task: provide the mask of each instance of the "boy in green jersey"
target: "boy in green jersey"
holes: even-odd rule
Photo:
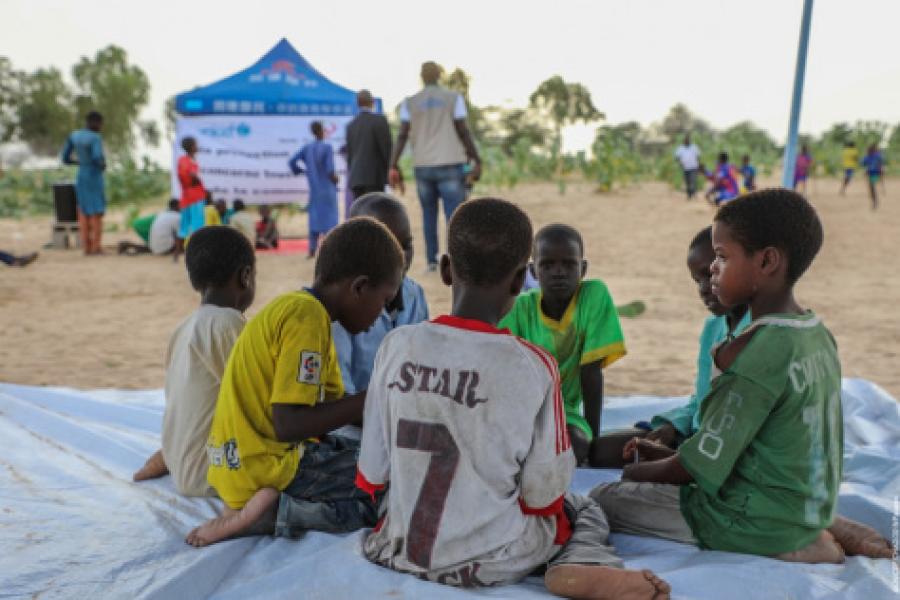
[[[713,292],[725,307],[747,304],[755,321],[736,340],[720,345],[714,353],[714,372],[719,372],[700,408],[700,429],[675,451],[645,439],[625,449],[630,461],[638,450],[639,461],[624,468],[622,482],[597,486],[590,495],[603,506],[613,530],[662,537],[711,549],[769,556],[783,560],[810,563],[842,563],[845,553],[890,558],[893,549],[872,529],[835,515],[842,468],[841,370],[834,339],[816,315],[800,307],[793,295],[793,286],[809,266],[822,244],[823,229],[813,207],[792,190],[772,189],[749,194],[724,205],[716,215],[712,233],[715,260],[711,267]]]
[[[553,355],[559,367],[567,428],[578,464],[584,464],[589,454],[590,445],[599,433],[603,393],[603,369],[626,354],[624,340],[616,309],[605,283],[597,279],[583,280],[588,266],[583,256],[583,240],[578,231],[568,225],[554,224],[542,228],[535,236],[531,269],[541,287],[519,295],[513,308],[500,322],[500,328],[507,328],[514,334],[545,349]]]

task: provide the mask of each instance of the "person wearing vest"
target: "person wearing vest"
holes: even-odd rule
[[[407,141],[411,143],[417,191],[423,213],[423,225],[426,244],[426,257],[429,271],[437,271],[438,241],[437,227],[439,198],[443,200],[445,218],[448,223],[457,206],[466,198],[464,164],[472,162],[471,177],[476,181],[481,175],[481,161],[467,126],[465,102],[461,95],[438,85],[441,69],[436,63],[428,61],[422,65],[421,76],[425,87],[420,92],[405,99],[400,106],[401,127],[391,158],[389,177],[390,185],[403,191],[403,182],[398,163]]]

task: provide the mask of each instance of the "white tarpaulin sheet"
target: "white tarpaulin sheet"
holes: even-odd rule
[[[177,161],[184,154],[180,142],[189,135],[197,140],[199,149],[196,159],[200,169],[200,179],[215,199],[224,199],[230,203],[239,198],[249,204],[308,203],[308,183],[305,175],[295,175],[288,166],[289,159],[295,155],[303,145],[315,140],[309,126],[316,120],[322,123],[326,142],[333,145],[335,168],[340,177],[338,198],[343,198],[343,187],[346,182],[346,163],[339,152],[345,143],[346,126],[352,119],[351,115],[298,115],[289,116],[259,115],[224,115],[180,116],[177,121],[171,175],[172,197],[180,198],[181,190],[177,177]]]
[[[515,586],[472,592],[431,584],[369,564],[360,553],[361,532],[340,536],[310,532],[302,541],[260,537],[239,539],[196,550],[182,542],[186,531],[216,514],[219,501],[181,498],[168,477],[135,485],[130,476],[158,446],[163,400],[161,390],[143,392],[108,390],[90,392],[0,384],[0,598],[291,598],[461,598],[468,597],[517,598],[548,597],[537,577]],[[614,534],[611,539],[629,568],[651,568],[672,585],[674,598],[719,599],[726,598],[796,598],[877,600],[898,597],[898,573],[892,561],[851,558],[843,565],[796,565],[758,557],[706,551],[667,541]],[[875,385],[861,380],[844,381],[845,465],[839,512],[872,525],[896,541],[900,479],[900,410],[896,401]],[[608,398],[604,418],[605,426],[618,429],[685,400],[681,398]],[[618,472],[579,470],[572,488],[583,492],[598,482],[618,479]]]

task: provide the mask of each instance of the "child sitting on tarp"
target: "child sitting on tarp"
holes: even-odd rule
[[[598,279],[582,280],[587,270],[582,237],[574,228],[560,223],[543,227],[535,236],[531,269],[541,287],[519,295],[512,309],[500,322],[499,326],[551,352],[559,366],[566,421],[578,464],[585,463],[589,455],[590,445],[599,432],[603,397],[603,369],[626,354],[623,335],[614,303],[605,283]]]
[[[236,230],[222,226],[209,226],[193,234],[187,249],[185,261],[191,284],[200,295],[200,307],[179,325],[171,337],[166,354],[165,407],[162,430],[162,446],[132,478],[137,482],[171,473],[177,490],[185,496],[207,496],[215,494],[207,482],[208,462],[206,444],[224,370],[232,348],[245,324],[243,313],[252,303],[255,292],[255,254],[248,241]]]
[[[890,557],[890,545],[868,537],[872,530],[836,515],[838,489],[841,483],[843,450],[840,365],[834,339],[816,314],[801,307],[794,298],[793,287],[810,265],[823,243],[823,227],[813,207],[797,193],[782,188],[751,193],[719,209],[711,235],[716,258],[712,266],[712,290],[723,306],[748,305],[755,321],[740,336],[719,346],[714,353],[714,367],[718,374],[700,407],[700,428],[675,451],[660,444],[641,446],[640,462],[624,467],[622,482],[599,485],[589,495],[602,505],[613,531],[660,537],[709,549],[760,555],[793,562],[842,563],[845,552]]]
[[[365,391],[368,387],[377,352],[382,341],[389,332],[399,327],[428,320],[428,309],[423,288],[407,275],[413,256],[413,239],[406,209],[396,198],[386,192],[371,192],[360,197],[351,206],[348,218],[365,216],[373,218],[385,225],[397,239],[404,253],[404,278],[396,297],[387,305],[373,325],[367,331],[351,335],[338,321],[331,324],[345,391],[349,394]]]
[[[635,428],[603,433],[592,448],[591,463],[597,466],[619,468],[625,465],[623,451],[627,444],[634,446],[633,438],[645,436],[647,440],[660,442],[668,447],[674,448],[697,431],[700,417],[699,407],[710,388],[712,369],[712,349],[727,339],[731,339],[745,329],[751,322],[751,316],[745,304],[726,309],[712,292],[710,267],[715,258],[712,245],[711,226],[707,226],[696,235],[689,245],[687,260],[687,266],[692,278],[697,285],[700,298],[712,315],[706,319],[700,336],[694,392],[687,404],[653,417],[651,421],[636,424]]]
[[[369,329],[397,293],[402,281],[404,261],[401,247],[387,228],[372,218],[354,218],[332,230],[322,243],[315,265],[313,287],[279,295],[251,319],[236,342],[226,368],[208,441],[209,464],[208,479],[227,506],[226,513],[189,532],[186,542],[199,547],[237,536],[270,534],[294,538],[311,529],[332,532],[345,532],[376,524],[375,502],[354,486],[359,442],[328,432],[361,421],[366,393],[345,396],[330,326],[337,319],[351,335]]]

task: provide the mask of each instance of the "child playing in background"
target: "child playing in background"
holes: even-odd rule
[[[332,146],[324,140],[324,130],[321,122],[316,121],[311,124],[311,131],[315,137],[314,141],[305,145],[289,160],[289,166],[294,174],[306,173],[309,189],[309,201],[307,207],[309,223],[309,258],[313,258],[317,250],[319,237],[324,235],[338,224],[337,190],[336,186],[339,180],[334,167],[334,152]],[[301,160],[305,164],[305,170],[298,165]]]
[[[337,321],[331,325],[345,392],[349,394],[365,391],[368,387],[377,351],[384,337],[391,331],[402,326],[421,322],[428,319],[428,308],[422,287],[406,275],[413,257],[413,240],[409,220],[405,208],[396,198],[384,192],[372,192],[362,196],[351,205],[349,218],[364,216],[373,218],[385,225],[397,239],[404,253],[404,278],[396,297],[388,304],[375,322],[367,331],[352,335]]]
[[[743,184],[744,192],[750,192],[756,189],[755,183],[756,171],[755,167],[751,164],[749,155],[744,155],[742,158],[742,164],[740,172],[743,177]]]
[[[375,524],[375,504],[354,485],[359,442],[327,433],[339,427],[361,421],[365,393],[345,397],[331,332],[331,321],[339,321],[349,333],[356,334],[370,327],[397,293],[402,281],[403,254],[396,240],[387,228],[370,218],[356,218],[336,227],[323,242],[315,267],[313,288],[281,295],[264,307],[246,326],[234,346],[225,370],[208,441],[209,469],[207,479],[227,505],[226,513],[189,532],[186,542],[199,547],[237,536],[271,534],[294,538],[310,528],[340,533]]]
[[[860,163],[859,158],[859,152],[853,140],[848,140],[845,143],[841,156],[842,165],[844,170],[844,178],[840,190],[840,194],[844,195],[847,187]]]
[[[712,187],[706,194],[708,200],[711,200],[717,206],[725,203],[737,197],[739,193],[738,174],[734,168],[729,162],[729,156],[727,152],[721,152],[718,156],[718,162],[713,172],[707,175],[712,183]]]
[[[144,242],[144,244],[137,244],[126,241],[119,242],[118,249],[119,254],[133,255],[151,253],[158,255],[173,253],[180,226],[179,200],[171,199],[168,204],[167,210],[136,219],[132,224],[132,228]]]
[[[256,240],[255,247],[258,249],[277,249],[279,244],[279,234],[277,226],[277,220],[270,206],[266,205],[262,205],[258,208],[260,219],[255,223],[256,233]]]
[[[712,348],[742,332],[751,323],[751,316],[745,305],[739,305],[728,309],[721,305],[711,289],[711,274],[710,267],[715,258],[712,245],[711,226],[707,226],[694,237],[689,246],[687,257],[687,266],[692,278],[697,285],[700,298],[712,315],[706,319],[700,336],[694,392],[687,404],[653,417],[649,424],[649,430],[640,428],[640,424],[634,428],[603,433],[592,448],[591,465],[618,468],[625,466],[623,448],[637,448],[639,452],[644,442],[635,440],[642,437],[649,442],[658,442],[672,449],[698,431],[700,420],[699,405],[709,391],[712,374]],[[631,455],[631,449],[624,454]]]
[[[801,147],[801,152],[797,155],[795,166],[794,185],[793,187],[795,191],[800,191],[801,184],[804,197],[807,193],[807,181],[812,168],[813,160],[807,145],[803,144]]]
[[[587,270],[581,235],[572,227],[560,224],[543,227],[534,238],[533,261],[530,267],[541,287],[519,295],[512,309],[500,322],[500,328],[507,328],[514,334],[545,349],[553,355],[559,366],[567,427],[578,464],[586,462],[592,441],[599,433],[603,394],[603,369],[626,354],[623,335],[615,306],[605,283],[598,279],[582,280]]]
[[[233,211],[228,224],[241,232],[251,243],[255,245],[256,231],[256,222],[252,215],[247,212],[245,204],[241,199],[236,199],[233,204]]]
[[[867,148],[867,153],[862,162],[867,174],[870,196],[872,203],[872,210],[878,210],[877,182],[883,177],[883,158],[876,144],[872,144]]]
[[[179,158],[177,165],[177,175],[182,191],[180,202],[180,215],[181,223],[173,257],[176,260],[184,250],[185,242],[191,235],[205,225],[204,203],[207,193],[199,177],[199,166],[194,157],[199,149],[195,138],[189,136],[182,139],[182,148],[186,154]]]
[[[642,450],[639,463],[625,466],[622,482],[597,486],[590,495],[602,505],[614,531],[657,536],[710,549],[761,555],[794,562],[840,563],[845,552],[889,555],[889,543],[867,537],[873,530],[835,516],[838,490],[841,481],[843,440],[840,365],[833,337],[815,314],[798,306],[792,288],[812,262],[822,243],[823,229],[814,208],[797,193],[777,188],[748,194],[719,209],[711,232],[716,258],[712,266],[712,291],[724,307],[747,305],[755,320],[741,336],[716,348],[713,361],[718,375],[700,406],[700,429],[674,452],[658,443],[651,454]]]
[[[206,445],[222,378],[230,352],[245,323],[243,313],[252,303],[255,292],[255,255],[249,242],[235,230],[220,226],[204,227],[193,235],[186,252],[185,262],[192,287],[200,294],[200,307],[180,324],[171,336],[166,354],[165,409],[162,428],[162,446],[132,478],[137,482],[171,473],[177,490],[185,496],[206,496],[215,494],[207,482],[208,463]]]
[[[383,507],[384,517],[363,543],[364,556],[377,564],[435,582],[462,587],[490,586],[514,582],[549,563],[544,582],[550,592],[575,598],[668,598],[669,586],[648,571],[627,571],[606,541],[608,532],[603,514],[592,501],[566,493],[575,464],[565,427],[558,372],[550,353],[495,327],[499,319],[510,307],[521,289],[532,242],[530,219],[519,208],[503,200],[484,198],[463,203],[455,212],[448,227],[448,253],[440,261],[442,282],[452,287],[452,314],[424,323],[399,328],[386,336],[378,353],[366,404],[357,485],[371,494],[390,485]]]

